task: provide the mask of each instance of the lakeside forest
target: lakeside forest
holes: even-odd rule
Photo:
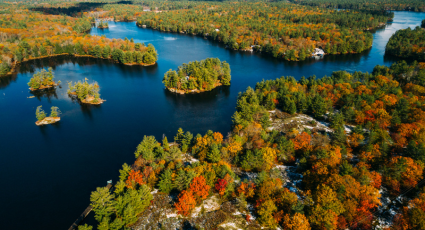
[[[131,164],[125,163],[119,171],[119,179],[110,190],[104,186],[91,192],[90,201],[98,226],[80,225],[78,230],[140,229],[324,229],[425,229],[425,191],[424,187],[425,151],[425,82],[424,29],[417,27],[398,31],[391,37],[386,47],[387,54],[417,61],[409,62],[401,61],[389,66],[376,66],[371,73],[336,71],[331,75],[318,79],[312,76],[298,80],[290,76],[259,82],[238,95],[231,131],[227,134],[208,130],[203,136],[179,129],[174,137],[163,136],[160,140],[146,134],[134,151],[135,161]],[[3,8],[0,12],[0,76],[12,72],[15,66],[28,60],[59,55],[87,56],[106,59],[122,64],[133,65],[153,65],[160,58],[152,45],[137,43],[132,39],[111,39],[87,34],[97,20],[136,21],[137,25],[159,30],[204,36],[224,43],[228,48],[238,50],[253,50],[290,61],[300,61],[310,57],[315,48],[322,48],[327,56],[361,52],[371,47],[373,38],[369,30],[381,26],[394,16],[386,10],[401,10],[424,11],[423,1],[373,1],[353,4],[346,0],[321,1],[261,2],[136,1],[132,4],[105,0],[100,2],[93,1],[77,6],[75,2],[41,2],[35,6],[31,0],[16,4],[0,3]],[[163,83],[167,88],[185,91],[195,90],[206,91],[221,85],[230,85],[230,65],[214,57],[200,61],[189,62],[165,73]],[[84,82],[68,83],[70,96],[84,103],[100,104],[99,84]],[[35,74],[28,84],[33,90],[56,86],[51,69]],[[40,105],[36,111],[36,119],[41,122],[47,116]],[[59,117],[61,111],[56,107],[52,107],[50,117]],[[352,9],[338,11],[333,8]]]

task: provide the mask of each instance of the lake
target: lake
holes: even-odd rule
[[[264,79],[273,79],[283,76],[294,76],[297,80],[302,76],[314,75],[321,77],[338,70],[372,72],[374,65],[390,65],[398,59],[384,57],[385,46],[389,38],[396,30],[418,26],[425,17],[425,13],[395,12],[394,21],[385,27],[374,31],[373,48],[360,54],[327,56],[320,60],[311,59],[303,62],[288,62],[256,53],[229,50],[219,43],[196,36],[161,32],[136,27],[135,23],[109,22],[110,29],[92,29],[91,35],[104,35],[109,38],[134,38],[134,42],[152,43],[158,51],[159,59],[156,65],[147,67],[121,65],[97,59],[62,57],[32,61],[21,65],[16,75],[0,78],[0,118],[2,122],[0,136],[0,178],[3,185],[0,194],[2,229],[67,229],[88,205],[91,192],[111,179],[115,182],[118,178],[118,170],[124,162],[131,164],[134,160],[134,152],[144,135],[153,135],[160,140],[164,134],[171,140],[179,127],[191,132],[204,134],[208,130],[220,131],[226,136],[230,129],[238,93]],[[210,92],[193,95],[176,95],[165,90],[161,81],[165,72],[187,62],[208,58],[215,57],[230,64],[232,77],[231,86],[218,88]],[[100,106],[85,106],[71,100],[66,94],[68,81],[85,80],[99,82],[101,97],[107,101]],[[56,80],[61,80],[63,88],[57,88],[56,93],[31,99],[27,84],[32,75],[41,68],[53,67]],[[51,106],[58,106],[63,114],[60,123],[44,127],[35,126],[35,110],[40,104],[48,114]]]

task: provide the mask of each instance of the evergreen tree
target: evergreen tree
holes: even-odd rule
[[[185,171],[181,169],[179,169],[177,173],[177,175],[174,181],[174,186],[177,190],[182,191],[188,188],[189,185],[191,181],[189,181],[189,178]]]
[[[220,151],[217,144],[213,144],[211,147],[210,151],[208,152],[207,157],[208,161],[213,162],[211,163],[216,163],[220,161],[221,159]]]
[[[145,161],[150,161],[154,160],[155,155],[154,152],[155,147],[159,146],[154,136],[144,136],[143,140],[137,147],[135,154],[136,158],[137,158],[141,155],[143,159],[147,160]]]
[[[325,101],[320,95],[316,95],[312,100],[310,110],[313,115],[317,118],[321,118],[326,112],[326,106]]]
[[[39,121],[43,120],[46,116],[46,115],[43,109],[42,110],[42,106],[41,105],[37,107],[36,112],[36,117],[38,121]]]
[[[296,113],[296,106],[295,102],[291,99],[289,97],[285,96],[283,100],[282,110],[287,113],[292,114]]]
[[[131,172],[131,167],[126,163],[125,163],[122,165],[122,169],[119,170],[120,175],[119,177],[120,181],[125,181],[128,177],[130,170]]]
[[[59,117],[61,113],[61,112],[58,107],[52,106],[51,109],[50,117]]]
[[[172,172],[170,169],[166,169],[160,176],[160,181],[159,179],[158,187],[160,191],[167,194],[170,193],[173,188],[174,188],[172,180]]]
[[[113,204],[113,200],[114,196],[110,193],[108,188],[104,187],[99,188],[99,186],[96,190],[92,192],[90,198],[92,208],[93,206],[93,210],[95,213],[95,219],[100,222],[104,217],[108,217],[112,214],[114,209]]]
[[[166,151],[167,150],[170,148],[169,145],[168,140],[166,136],[165,135],[162,141],[163,147]]]

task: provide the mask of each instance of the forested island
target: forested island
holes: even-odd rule
[[[211,90],[219,86],[224,85],[230,85],[231,76],[230,73],[231,72],[230,67],[228,63],[224,61],[221,62],[218,58],[207,58],[207,59],[199,61],[190,62],[178,67],[178,71],[172,70],[166,72],[162,81],[167,89],[173,92],[182,94],[189,93],[198,93]]]
[[[138,17],[137,26],[146,27],[164,31],[184,33],[204,36],[224,43],[228,48],[238,50],[252,50],[264,52],[276,57],[291,61],[305,60],[315,54],[315,48],[320,48],[327,54],[336,54],[359,53],[371,47],[373,38],[370,32],[363,32],[383,25],[393,17],[393,13],[382,11],[341,11],[282,3],[239,3],[235,4],[229,3],[206,3],[201,5],[186,9],[169,11],[158,14],[154,12],[147,12]]]
[[[56,123],[56,122],[60,121],[60,116],[61,112],[58,107],[52,106],[51,108],[51,112],[49,117],[46,117],[46,113],[45,112],[42,108],[42,106],[38,106],[36,110],[36,116],[37,120],[35,124],[38,126]]]
[[[88,80],[84,80],[84,82],[79,81],[73,84],[72,82],[68,82],[68,86],[69,88],[67,92],[69,96],[73,98],[77,98],[80,102],[88,104],[98,105],[103,103],[105,100],[101,99],[99,94],[100,88],[97,82],[91,83],[91,84],[86,81]]]
[[[54,75],[52,71],[52,68],[49,68],[47,72],[45,69],[43,69],[35,74],[33,76],[28,83],[29,89],[32,91],[48,89],[53,88],[59,85],[60,81],[59,80],[57,84],[53,79],[54,79]]]
[[[109,28],[109,26],[108,22],[105,22],[102,20],[98,23],[97,28],[103,29],[108,28]]]
[[[191,226],[197,229],[211,229],[231,226],[242,229],[276,228],[287,229],[332,229],[344,229],[354,226],[363,229],[370,229],[380,225],[380,206],[401,210],[392,219],[394,229],[418,229],[423,218],[425,193],[415,186],[423,182],[425,160],[423,132],[425,125],[425,113],[422,106],[423,102],[425,65],[416,62],[409,66],[405,61],[388,66],[376,66],[371,74],[358,72],[352,73],[338,71],[329,76],[317,80],[314,76],[296,81],[292,76],[259,82],[254,89],[249,88],[238,97],[236,111],[233,117],[233,130],[225,139],[221,133],[209,131],[204,135],[194,135],[179,128],[173,143],[169,143],[166,137],[160,143],[152,136],[145,136],[135,151],[136,162],[131,166],[124,164],[113,194],[105,188],[99,188],[91,194],[91,200],[100,229],[110,226],[137,228],[148,228],[158,226],[172,229]],[[401,196],[411,200],[405,203],[394,200]],[[399,194],[407,189],[412,192]],[[177,199],[170,198],[179,194]],[[394,203],[385,203],[388,199]]]
[[[407,58],[414,59],[420,61],[425,61],[425,30],[418,26],[413,30],[409,28],[396,31],[395,35],[392,35],[388,42],[386,46],[385,53],[391,55],[403,58]]]
[[[155,49],[150,43],[147,47],[143,44],[133,42],[127,39],[109,39],[105,37],[96,36],[92,36],[85,33],[91,29],[91,18],[87,17],[75,18],[66,16],[52,15],[48,15],[26,10],[21,10],[18,6],[9,5],[6,9],[11,13],[0,14],[0,32],[2,35],[0,38],[0,75],[4,75],[13,72],[14,66],[19,63],[29,60],[60,55],[88,56],[98,58],[110,59],[116,62],[132,65],[152,65],[156,63],[157,59],[157,54]]]

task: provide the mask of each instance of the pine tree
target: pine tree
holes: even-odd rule
[[[190,183],[189,179],[187,175],[184,170],[180,169],[179,169],[177,173],[177,176],[174,181],[174,186],[177,190],[182,191],[188,188],[188,187]]]
[[[174,136],[174,141],[179,144],[182,144],[182,142],[184,138],[184,132],[182,128],[179,128],[175,137]]]
[[[58,107],[52,106],[51,109],[50,117],[59,117],[61,113],[61,112]]]
[[[166,151],[167,150],[169,149],[169,145],[168,140],[166,136],[165,135],[162,141],[163,147]]]
[[[220,151],[217,145],[215,144],[214,143],[211,147],[210,151],[208,152],[207,157],[208,161],[213,162],[211,163],[216,163],[220,161],[221,159]]]
[[[42,106],[41,105],[37,107],[36,112],[36,117],[38,121],[39,121],[43,120],[46,116],[46,115],[43,109],[42,110]]]
[[[160,176],[160,182],[159,180],[158,186],[159,190],[164,193],[170,193],[173,188],[174,188],[172,180],[172,172],[170,169],[166,169]]]
[[[90,198],[92,208],[93,206],[93,210],[95,213],[95,219],[100,222],[103,218],[103,217],[107,217],[111,215],[112,214],[114,209],[113,206],[113,200],[114,196],[110,194],[109,189],[105,187],[99,188],[99,186],[96,190],[92,192]]]
[[[326,112],[326,106],[325,101],[320,95],[316,95],[312,100],[312,101],[310,109],[311,113],[317,118],[321,118]]]
[[[136,158],[137,158],[141,155],[143,159],[147,160],[145,161],[150,161],[154,160],[155,155],[154,152],[155,147],[159,146],[154,136],[144,136],[143,140],[137,147],[135,154]]]

